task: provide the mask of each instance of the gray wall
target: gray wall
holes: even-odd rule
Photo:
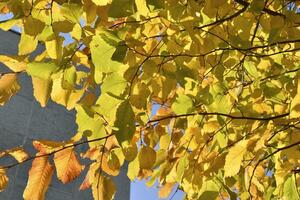
[[[59,140],[68,140],[77,130],[77,126],[75,122],[75,112],[66,111],[65,108],[52,102],[48,103],[47,107],[41,108],[39,104],[33,97],[32,85],[29,77],[24,74],[20,74],[19,79],[22,88],[19,93],[15,96],[4,106],[0,108],[0,151],[18,146],[22,146],[34,156],[35,151],[32,147],[32,140],[40,139]],[[88,168],[83,172],[80,178],[69,184],[65,185],[59,182],[54,175],[46,196],[46,200],[88,200],[92,199],[91,190],[82,191],[78,191],[79,186],[83,180],[85,173]],[[31,166],[30,162],[18,166],[9,170],[8,174],[10,179],[9,184],[5,191],[0,193],[0,199],[15,200],[23,199],[22,197],[23,191],[26,186],[28,177],[28,171]],[[0,30],[0,54],[4,54],[13,55],[17,54],[17,43],[19,40],[19,35],[11,32],[4,32]],[[120,176],[115,179],[118,191],[115,200],[125,200],[129,199],[130,189],[130,182],[126,175],[127,169],[123,169]],[[0,165],[15,162],[12,158],[0,158]],[[0,73],[9,71],[6,67],[0,64]],[[78,148],[87,148],[83,146]]]

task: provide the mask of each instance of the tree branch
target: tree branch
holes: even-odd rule
[[[31,156],[25,160],[21,162],[19,162],[12,164],[0,167],[0,168],[5,169],[9,169],[19,165],[40,157],[49,156],[66,149],[69,148],[76,147],[85,144],[102,140],[106,140],[110,137],[114,135],[115,134],[112,134],[102,137],[90,140],[82,141],[77,143],[71,144],[64,146],[61,148],[53,151],[49,153],[46,153],[41,155],[35,156]]]
[[[202,112],[198,113],[192,113],[177,115],[171,115],[159,118],[160,119],[155,119],[148,121],[148,125],[150,123],[158,122],[163,120],[170,119],[186,117],[198,115],[203,116],[222,116],[233,119],[234,120],[240,119],[244,120],[248,120],[265,121],[269,121],[285,117],[289,115],[289,113],[285,113],[280,115],[277,115],[269,117],[260,117],[242,116],[236,116],[223,113],[213,112]]]

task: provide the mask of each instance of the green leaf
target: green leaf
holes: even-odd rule
[[[104,137],[106,134],[104,127],[104,123],[100,116],[98,116],[91,111],[87,110],[89,109],[79,105],[75,107],[77,113],[76,114],[76,122],[78,126],[78,131],[84,135],[87,136],[88,140],[92,140],[97,138]],[[104,141],[100,141],[89,143],[90,148],[91,147],[95,147],[99,145],[103,144]]]
[[[200,193],[201,193],[200,197],[197,199],[199,200],[216,199],[219,194],[219,188],[218,184],[217,184],[212,180],[207,180],[209,181],[205,181],[202,186]]]
[[[300,198],[298,194],[297,188],[296,185],[295,178],[293,176],[289,176],[291,177],[288,177],[284,184],[283,194],[285,199],[292,200],[299,200]]]
[[[101,88],[101,92],[103,93],[107,93],[111,95],[116,96],[118,97],[122,95],[126,89],[128,85],[128,83],[120,74],[116,73],[111,73],[113,74],[109,74],[103,81],[102,87]]]
[[[49,62],[50,63],[42,62],[31,62],[33,63],[29,63],[28,66],[27,71],[29,75],[43,79],[49,79],[52,73],[54,73],[58,68],[58,67],[55,63]]]
[[[131,140],[136,128],[135,127],[135,116],[129,101],[126,100],[117,106],[116,120],[113,126],[117,128],[117,130],[113,131],[118,141],[122,146],[127,145],[130,141]]]
[[[191,113],[191,112],[193,108],[193,102],[191,98],[189,96],[185,95],[180,95],[176,98],[175,102],[172,105],[172,109],[177,115]]]
[[[76,85],[77,75],[76,70],[74,66],[69,66],[71,67],[66,68],[64,72],[63,83],[63,87],[67,89],[75,89]]]
[[[116,118],[116,111],[118,106],[122,101],[119,99],[115,98],[110,95],[109,95],[106,93],[102,94],[101,95],[96,102],[96,106],[93,107],[93,111],[94,110],[98,113],[102,114],[105,117],[111,120],[108,121],[110,122],[112,126]]]
[[[67,19],[72,21],[74,23],[80,23],[80,21],[79,21],[83,11],[83,6],[79,4],[65,3],[64,3],[61,8],[61,12],[63,16]]]
[[[96,83],[100,83],[101,82],[103,77],[103,73],[115,72],[119,71],[119,70],[122,65],[122,63],[121,63],[111,59],[116,49],[116,46],[113,46],[118,43],[110,38],[112,37],[104,37],[107,35],[103,34],[101,36],[99,35],[94,35],[90,44],[91,54],[92,60],[95,66],[95,79]]]

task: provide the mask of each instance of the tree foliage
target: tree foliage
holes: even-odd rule
[[[292,199],[299,199],[300,169],[300,120],[300,17],[298,0],[82,0],[5,0],[0,3],[1,14],[11,13],[13,18],[0,23],[0,28],[7,31],[14,26],[22,27],[18,55],[1,55],[0,59],[12,72],[0,74],[0,105],[4,105],[21,87],[18,81],[18,75],[24,73],[31,76],[36,100],[44,107],[50,99],[70,110],[75,109],[78,132],[68,141],[32,141],[37,152],[36,156],[29,156],[24,149],[18,148],[0,152],[0,157],[13,156],[17,162],[0,167],[0,191],[5,189],[9,179],[5,173],[13,167],[33,159],[28,182],[23,196],[26,200],[43,199],[54,172],[63,183],[69,183],[82,172],[83,166],[79,157],[92,160],[80,189],[92,188],[94,199],[113,199],[116,187],[110,176],[117,176],[124,163],[129,163],[128,175],[130,179],[148,179],[147,185],[152,186],[158,179],[161,197],[168,197],[174,187],[185,192],[185,199]],[[83,144],[90,144],[87,152],[80,152],[75,148]],[[35,51],[39,43],[45,46],[42,52]],[[50,155],[54,155],[54,164],[49,163]]]

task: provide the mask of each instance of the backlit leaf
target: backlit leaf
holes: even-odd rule
[[[54,161],[57,173],[57,175],[58,179],[62,181],[65,184],[72,181],[73,180],[79,176],[84,167],[80,164],[73,149],[74,148],[67,148],[65,149],[60,151],[54,154]]]
[[[244,155],[246,153],[247,149],[248,140],[242,140],[234,145],[234,146],[230,148],[228,153],[226,157],[224,169],[225,173],[224,176],[227,177],[233,176],[237,174],[239,172]]]
[[[6,74],[1,76],[0,77],[0,106],[4,105],[9,99],[19,91],[20,87],[19,83],[17,79],[17,75],[15,74]]]
[[[143,169],[151,169],[154,164],[155,164],[156,158],[156,153],[152,148],[147,146],[143,146],[140,151],[138,156],[140,168]]]
[[[110,200],[114,199],[115,194],[116,190],[116,187],[113,181],[111,178],[103,176],[104,175],[99,175],[99,172],[96,176],[92,186],[92,190],[93,196],[95,200]]]
[[[1,192],[5,189],[7,185],[9,180],[6,174],[6,170],[2,168],[0,168],[0,192]]]
[[[114,133],[118,141],[122,146],[129,143],[135,131],[135,127],[134,118],[135,118],[134,113],[130,104],[128,101],[123,101],[123,102],[119,104],[117,108],[116,119],[114,126],[118,129],[114,131]]]
[[[48,158],[48,156],[42,156],[44,157],[39,157],[34,159],[32,163],[32,166],[29,172],[29,176],[28,180],[27,185],[24,191],[23,196],[25,200],[44,200],[45,198],[45,194],[51,182],[52,177],[54,170],[53,166],[49,163]],[[37,154],[37,156],[41,155],[42,154]]]

